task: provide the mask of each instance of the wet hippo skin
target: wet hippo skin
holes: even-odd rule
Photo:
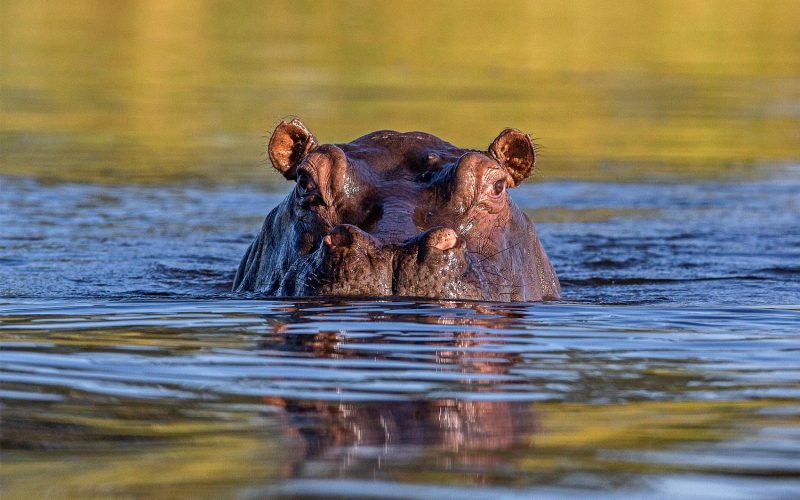
[[[279,123],[272,135],[267,149],[273,166],[295,185],[290,194],[268,214],[258,236],[247,250],[236,273],[233,289],[277,296],[402,296],[499,301],[534,301],[560,298],[560,285],[535,230],[534,225],[510,198],[509,189],[516,187],[534,171],[535,151],[529,136],[515,129],[504,129],[484,151],[462,149],[424,132],[376,131],[345,144],[321,144],[299,119]]]

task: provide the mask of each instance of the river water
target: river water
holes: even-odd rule
[[[788,497],[800,492],[800,268],[800,174],[787,168],[771,178],[745,182],[660,184],[549,182],[525,185],[513,195],[534,217],[564,286],[564,301],[544,305],[396,300],[276,300],[236,296],[228,292],[234,267],[265,212],[280,196],[244,187],[193,188],[113,187],[3,179],[0,325],[2,329],[3,473],[11,492],[82,496],[302,496],[453,497],[582,494],[659,494],[665,496]]]
[[[0,189],[0,469],[3,498],[352,497],[388,498],[649,497],[672,498],[797,498],[800,494],[800,138],[800,12],[794,2],[658,2],[598,10],[578,2],[478,4],[409,2],[399,11],[388,4],[275,2],[267,6],[174,0],[116,5],[80,1],[60,4],[3,1],[2,98]],[[541,144],[538,175],[512,192],[513,199],[531,215],[562,283],[564,300],[539,304],[377,299],[277,299],[229,292],[234,270],[266,214],[290,189],[263,162],[264,130],[287,114],[299,114],[324,142],[345,141],[378,128],[429,130],[462,146],[483,147],[506,125],[534,131]]]

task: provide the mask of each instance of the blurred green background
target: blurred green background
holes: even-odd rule
[[[92,1],[48,2],[4,0],[0,5],[1,174],[34,176],[44,180],[116,183],[216,182],[279,182],[268,167],[264,150],[267,136],[278,120],[291,114],[301,117],[323,142],[345,142],[376,129],[425,130],[464,147],[485,147],[502,128],[510,125],[531,133],[541,145],[540,178],[633,179],[651,178],[672,179],[745,176],[800,157],[800,3],[796,1],[699,1],[379,2],[198,2],[194,0]]]

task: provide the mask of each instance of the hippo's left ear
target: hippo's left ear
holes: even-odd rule
[[[488,149],[488,154],[499,162],[502,167],[507,171],[513,181],[512,187],[516,187],[532,173],[535,162],[535,152],[530,136],[516,129],[508,128],[500,133],[491,144]]]
[[[289,122],[281,121],[275,129],[270,139],[268,147],[268,154],[273,166],[287,179],[292,180],[296,179],[296,167],[307,154],[317,146],[317,141],[315,137],[299,119],[295,118]]]

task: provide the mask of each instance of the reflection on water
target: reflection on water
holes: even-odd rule
[[[177,0],[40,2],[5,0],[0,4],[0,402],[3,498],[351,496],[460,498],[579,495],[750,498],[800,497],[800,367],[796,359],[800,346],[800,176],[797,168],[800,121],[800,3],[791,0],[618,2],[600,7],[591,2],[269,2],[264,4]],[[541,144],[539,165],[545,183],[524,184],[511,195],[533,218],[563,283],[564,303],[497,304],[359,300],[268,301],[229,293],[233,271],[267,211],[289,190],[264,168],[264,133],[282,116],[298,114],[327,142],[345,141],[377,128],[424,129],[465,147],[480,147],[506,125],[531,131]]]
[[[244,3],[151,0],[112,5],[93,1],[54,2],[5,0],[0,7],[3,23],[0,81],[2,173],[31,174],[47,179],[116,182],[157,182],[199,179],[212,182],[265,179],[264,134],[284,115],[299,114],[325,142],[346,141],[378,129],[426,130],[465,147],[482,147],[506,125],[532,132],[543,145],[540,164],[544,177],[639,178],[679,173],[715,177],[797,159],[800,123],[800,4],[793,0],[755,2],[746,0],[622,2],[600,8],[590,2],[550,0],[535,2],[330,2],[310,4],[294,2]]]
[[[340,490],[343,495],[384,495],[369,483],[375,479],[393,484],[387,495],[424,496],[437,492],[423,487],[450,485],[439,492],[461,496],[476,493],[469,485],[487,488],[484,493],[535,491],[680,492],[700,480],[761,494],[797,491],[797,422],[800,417],[796,327],[800,312],[797,308],[683,309],[591,306],[329,301],[276,302],[230,301],[194,302],[59,302],[3,305],[2,373],[4,473],[8,494],[111,495],[315,494]],[[742,330],[742,317],[759,324],[759,331]]]

